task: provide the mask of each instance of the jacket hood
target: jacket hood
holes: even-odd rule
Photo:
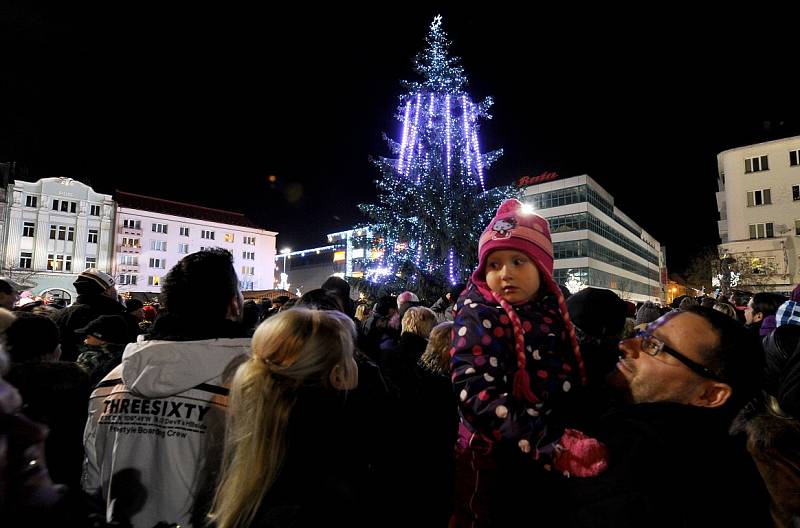
[[[139,342],[130,344],[126,347],[122,361],[122,379],[126,386],[135,394],[150,398],[161,398],[181,393],[198,385],[215,379],[225,371],[234,359],[249,354],[251,338],[214,339],[195,341],[165,341],[153,340],[147,341],[140,338]]]

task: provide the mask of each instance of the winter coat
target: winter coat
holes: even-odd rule
[[[80,345],[79,349],[80,353],[76,361],[77,365],[83,369],[89,376],[90,383],[92,387],[96,386],[108,373],[121,363],[123,353],[126,345],[119,345],[109,343],[102,345]]]
[[[462,447],[477,445],[488,446],[496,442],[511,443],[521,452],[532,456],[549,455],[562,432],[556,427],[547,427],[547,415],[564,400],[571,389],[581,384],[577,365],[556,300],[553,296],[545,296],[539,301],[526,303],[514,307],[522,323],[527,361],[526,367],[530,380],[531,389],[539,402],[533,403],[514,397],[512,384],[517,367],[512,324],[502,307],[485,297],[473,283],[456,302],[457,311],[453,328],[452,381],[460,402],[459,409],[463,427],[460,437]]]
[[[765,490],[741,439],[728,436],[729,419],[716,410],[665,402],[626,406],[607,413],[589,433],[601,440],[610,450],[610,465],[603,474],[590,478],[562,479],[561,503],[554,505],[560,512],[559,526],[596,528],[681,527],[741,526],[756,527],[770,526]]]
[[[86,402],[90,392],[89,376],[73,362],[29,362],[12,364],[6,379],[19,390],[25,403],[24,413],[29,419],[46,425],[50,431],[45,443],[46,464],[54,482],[64,484],[74,489],[80,486],[83,456],[82,433],[86,415]]]
[[[109,373],[91,395],[88,418],[84,435],[86,458],[83,489],[98,500],[108,520],[129,521],[134,528],[150,528],[160,522],[192,526],[205,511],[193,511],[196,501],[199,509],[209,507],[223,446],[225,412],[228,398],[228,381],[236,367],[249,354],[250,338],[227,338],[186,341],[145,340],[141,337],[138,342],[127,346],[121,364]]]
[[[442,323],[440,322],[453,321],[454,319],[454,311],[455,303],[449,301],[446,296],[442,296],[431,306],[431,310],[436,314],[437,322]]]
[[[383,355],[381,364],[387,380],[398,392],[401,399],[411,395],[416,391],[417,379],[415,370],[417,363],[424,352],[428,342],[425,338],[410,332],[403,332],[397,346],[382,351]]]
[[[83,336],[76,334],[75,331],[86,326],[95,319],[103,315],[123,315],[124,307],[114,299],[98,294],[85,294],[78,296],[75,304],[52,314],[51,318],[59,328],[62,352],[61,359],[65,361],[75,361],[79,354],[78,347],[83,340]]]

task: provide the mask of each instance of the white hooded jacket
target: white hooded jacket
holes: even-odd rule
[[[250,338],[214,339],[195,341],[145,341],[127,345],[121,363],[100,382],[90,397],[89,412],[84,438],[86,456],[83,483],[84,490],[104,503],[107,521],[128,520],[134,528],[151,528],[161,521],[190,527],[195,499],[213,489],[214,479],[221,458],[229,380],[235,368],[249,352]]]

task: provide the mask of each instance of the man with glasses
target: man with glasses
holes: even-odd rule
[[[708,308],[694,307],[687,310],[671,312],[652,323],[635,337],[619,342],[620,358],[608,382],[623,393],[626,402],[607,412],[586,432],[604,443],[609,448],[609,469],[599,477],[565,480],[565,526],[656,527],[769,526],[768,505],[763,485],[742,443],[728,434],[730,423],[739,410],[758,390],[762,368],[762,354],[757,341],[738,323],[728,316]]]

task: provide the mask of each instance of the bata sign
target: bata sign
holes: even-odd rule
[[[545,172],[537,176],[527,176],[520,178],[517,182],[517,187],[523,187],[527,186],[541,183],[554,180],[558,178],[558,174],[555,172]]]

